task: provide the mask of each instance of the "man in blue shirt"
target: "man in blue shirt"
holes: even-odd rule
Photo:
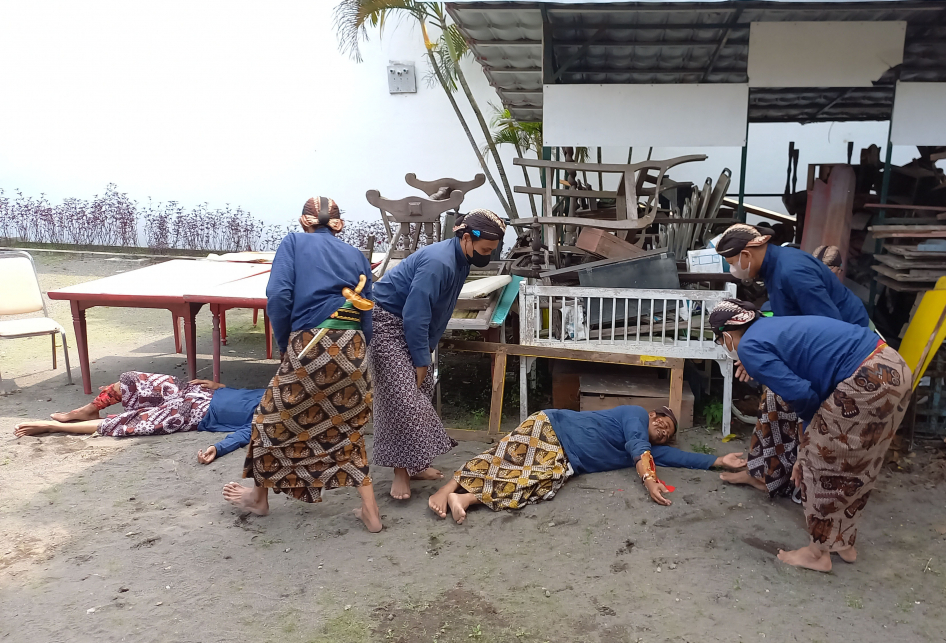
[[[231,389],[207,380],[194,380],[182,385],[173,376],[130,371],[122,374],[118,382],[102,388],[102,392],[91,403],[66,413],[53,413],[51,421],[30,421],[17,424],[14,431],[16,438],[58,432],[83,435],[97,433],[114,437],[157,435],[190,431],[226,432],[231,434],[198,453],[198,462],[205,464],[247,445],[250,439],[252,417],[266,389]],[[99,412],[118,402],[124,406],[124,413],[101,418]]]
[[[453,228],[454,238],[421,248],[384,275],[375,285],[374,339],[370,347],[374,394],[373,417],[375,436],[372,463],[378,466],[394,468],[394,479],[390,493],[394,499],[405,500],[411,497],[410,479],[441,479],[442,472],[430,467],[433,459],[449,451],[456,443],[446,432],[431,401],[435,386],[433,374],[430,370],[431,356],[446,328],[471,267],[486,267],[505,234],[505,224],[491,211],[478,208],[460,217]]]
[[[656,477],[656,466],[706,469],[715,466],[737,469],[747,465],[739,452],[720,457],[683,451],[668,445],[676,434],[677,424],[673,413],[666,405],[648,413],[643,407],[627,405],[604,411],[586,412],[552,409],[534,414],[492,448],[463,465],[449,482],[429,498],[429,507],[443,519],[449,509],[457,524],[463,523],[470,505],[485,504],[495,511],[502,509],[517,509],[529,504],[551,499],[571,475],[635,468],[652,499],[663,506],[672,504],[663,494],[672,490]]]
[[[831,266],[841,267],[843,261],[836,249],[818,248],[818,257],[794,248],[783,247],[770,243],[771,230],[739,223],[728,228],[716,245],[717,252],[729,262],[731,274],[743,280],[760,279],[765,283],[771,309],[776,317],[809,315],[834,319],[867,328],[870,323],[864,305],[842,282]],[[789,474],[795,462],[800,427],[798,416],[789,403],[765,387],[761,394],[758,418],[751,438],[748,470],[723,474],[723,480],[733,484],[748,484],[773,496],[790,494],[794,490]],[[735,377],[744,382],[750,379],[743,364],[737,360]]]

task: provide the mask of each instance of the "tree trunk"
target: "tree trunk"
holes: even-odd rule
[[[538,217],[537,210],[534,199],[536,195],[530,194],[529,196],[529,200],[533,217]],[[522,166],[522,169],[526,186],[531,188],[531,183],[527,166]],[[516,147],[517,156],[521,159],[523,157],[523,152],[519,144],[517,142]]]
[[[450,91],[439,67],[437,64],[432,52],[428,49],[428,54],[429,62],[438,80],[453,108],[462,127],[468,138],[480,164],[501,205],[508,214],[509,210],[509,206],[501,190],[495,181],[468,125],[453,95]]]
[[[475,99],[462,71],[460,60],[453,59],[458,79],[480,126],[495,163],[508,199],[509,205],[507,209],[507,216],[518,219],[518,215],[511,188],[501,159],[485,119]],[[446,24],[441,24],[441,29],[446,30]]]

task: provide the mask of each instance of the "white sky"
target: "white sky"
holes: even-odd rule
[[[393,199],[416,193],[403,183],[404,173],[415,172],[422,180],[443,177],[470,178],[479,169],[468,143],[440,89],[425,87],[423,51],[419,31],[405,23],[364,45],[365,63],[356,64],[338,52],[331,16],[335,0],[284,1],[278,3],[162,0],[55,2],[44,0],[5,0],[0,5],[0,186],[9,196],[16,187],[28,195],[46,194],[54,202],[66,197],[91,198],[112,182],[138,202],[176,200],[189,207],[207,201],[212,208],[238,204],[267,222],[281,224],[297,217],[306,198],[320,194],[335,198],[352,219],[378,216],[363,198],[366,190],[375,188]],[[748,192],[782,192],[787,143],[793,139],[802,150],[799,172],[803,189],[807,162],[843,162],[847,140],[855,140],[855,163],[859,148],[886,140],[887,123],[752,126],[750,133]],[[702,151],[711,159],[672,174],[678,180],[716,179],[724,165],[733,169],[733,191],[738,190],[739,149],[712,148],[700,150],[656,149],[655,159]],[[416,62],[418,94],[389,95],[385,69],[390,60]],[[477,64],[469,62],[467,74],[486,111],[488,101],[499,103]],[[463,207],[500,208],[488,185],[469,195]],[[626,159],[626,150],[605,148],[605,162]],[[915,157],[915,148],[895,148],[895,163]],[[506,161],[512,184],[522,184],[521,170]],[[760,206],[779,208],[778,200],[753,199]],[[527,200],[518,198],[520,212],[528,212]],[[635,149],[634,160],[643,159],[647,151]]]

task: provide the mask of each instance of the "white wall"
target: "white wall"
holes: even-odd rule
[[[338,51],[332,18],[333,0],[311,0],[282,3],[94,0],[70,4],[25,0],[0,3],[0,88],[0,188],[36,195],[43,192],[53,201],[72,196],[89,198],[112,181],[135,199],[177,200],[185,204],[240,205],[269,222],[282,223],[297,217],[305,200],[313,195],[331,195],[352,218],[376,217],[363,195],[373,187],[392,199],[417,193],[403,182],[404,174],[414,171],[422,180],[449,176],[467,180],[479,171],[478,163],[440,87],[429,88],[422,78],[427,74],[421,31],[407,20],[391,25],[381,39],[375,30],[363,48],[364,63],[356,64]],[[415,62],[419,81],[417,94],[389,95],[385,70],[390,60]],[[499,100],[472,59],[465,68],[485,111]],[[463,207],[501,209],[488,184],[471,194]]]

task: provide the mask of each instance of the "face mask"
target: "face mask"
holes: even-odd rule
[[[731,274],[738,279],[742,280],[746,280],[750,279],[750,274],[751,260],[746,267],[742,267],[742,256],[740,253],[737,264],[731,265],[730,268],[730,274]]]
[[[723,341],[721,346],[726,354],[734,361],[740,361],[736,349],[728,349],[726,342],[727,335],[732,343],[732,337],[727,333],[723,333]]]
[[[477,252],[475,248],[471,246],[472,257],[467,257],[468,262],[473,266],[480,268],[486,267],[490,262],[491,258],[491,254],[482,254]]]

